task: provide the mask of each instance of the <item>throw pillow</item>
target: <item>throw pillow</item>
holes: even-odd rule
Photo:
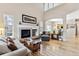
[[[12,51],[17,50],[17,48],[12,38],[8,37],[7,37],[6,41],[8,48]]]
[[[6,43],[2,41],[0,41],[0,54],[4,54],[10,52],[12,51],[8,48]]]
[[[17,50],[17,48],[14,43],[9,42],[9,44],[7,45],[10,50],[12,51]]]

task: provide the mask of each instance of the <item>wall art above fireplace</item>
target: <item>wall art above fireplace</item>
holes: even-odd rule
[[[22,15],[22,22],[25,23],[37,24],[37,20],[36,17],[31,16],[23,14]]]

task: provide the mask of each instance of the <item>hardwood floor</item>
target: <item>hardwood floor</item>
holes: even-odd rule
[[[36,52],[31,55],[36,56],[79,56],[79,38],[77,38],[73,39],[74,40],[64,42],[64,41],[51,40],[46,42],[42,42],[40,51]]]

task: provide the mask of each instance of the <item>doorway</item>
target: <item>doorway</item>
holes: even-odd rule
[[[76,37],[79,37],[79,19],[74,20],[76,21]]]

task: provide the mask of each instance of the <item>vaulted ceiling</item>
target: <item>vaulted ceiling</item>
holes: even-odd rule
[[[48,19],[61,17],[66,15],[70,13],[79,9],[79,3],[66,3],[68,4],[64,4],[60,6],[53,8],[50,10],[44,13],[45,17],[45,19]]]

